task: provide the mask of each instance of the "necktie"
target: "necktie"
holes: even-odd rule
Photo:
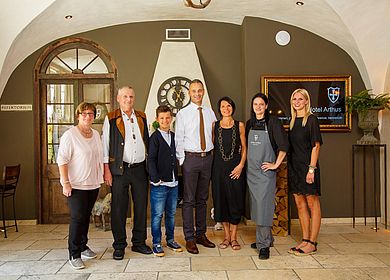
[[[204,122],[203,118],[202,107],[198,107],[200,120],[200,143],[202,151],[204,151],[206,148],[206,144],[204,128]]]

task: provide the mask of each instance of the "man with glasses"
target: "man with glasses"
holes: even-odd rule
[[[148,191],[147,184],[147,177],[145,161],[146,157],[147,145],[149,138],[145,113],[140,111],[134,110],[135,98],[135,92],[131,86],[123,86],[118,91],[117,98],[120,108],[107,114],[103,127],[103,146],[104,178],[106,185],[111,186],[112,194],[111,219],[111,225],[114,239],[113,248],[114,248],[113,259],[118,260],[122,260],[127,246],[126,235],[126,220],[129,207],[129,185],[131,185],[132,200],[134,204],[134,214],[132,236],[132,251],[138,252],[144,254],[152,254],[151,248],[144,243],[147,237],[146,228],[146,219]]]

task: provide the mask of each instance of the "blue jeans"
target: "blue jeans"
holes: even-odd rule
[[[174,239],[174,235],[175,217],[177,202],[178,192],[178,186],[174,187],[168,187],[163,185],[157,186],[151,185],[150,197],[151,207],[151,230],[153,238],[153,244],[157,244],[161,243],[161,223],[164,212],[165,212],[165,217],[166,239],[168,241]]]

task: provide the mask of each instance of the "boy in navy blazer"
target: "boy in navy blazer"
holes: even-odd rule
[[[167,247],[177,252],[182,252],[182,248],[174,239],[174,233],[175,219],[178,191],[178,172],[174,134],[170,129],[172,118],[172,114],[171,109],[167,106],[163,105],[156,108],[156,119],[159,124],[159,128],[152,134],[149,141],[148,165],[151,187],[150,193],[151,211],[151,228],[153,240],[153,251],[154,255],[161,257],[165,255],[161,241],[162,237],[161,228],[161,223],[163,215],[165,214],[165,222]]]

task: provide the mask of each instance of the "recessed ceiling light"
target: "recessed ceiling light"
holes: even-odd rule
[[[71,15],[66,15],[65,18],[67,20],[69,20],[73,18],[73,16]]]
[[[297,0],[296,5],[301,6],[305,5],[304,4],[304,2],[302,1],[298,1]]]
[[[281,46],[287,46],[285,45],[289,44],[291,38],[289,32],[288,32],[284,30],[280,31],[276,34],[275,39],[278,45],[279,44]]]

